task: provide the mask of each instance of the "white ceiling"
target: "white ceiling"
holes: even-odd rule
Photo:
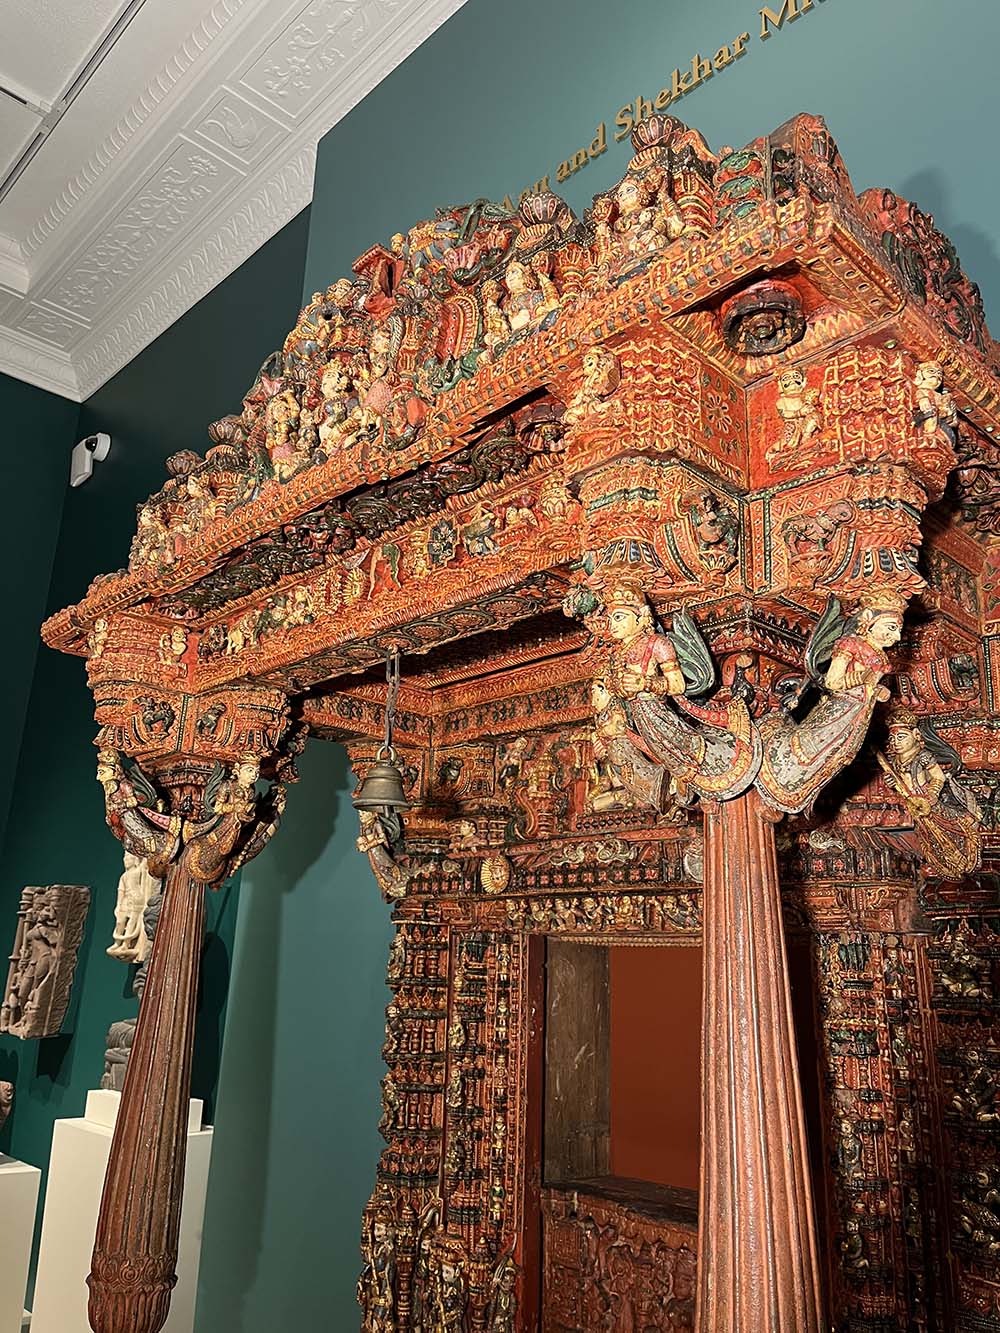
[[[465,0],[0,0],[0,370],[76,400],[85,399],[295,215],[310,200],[317,140],[441,24]]]

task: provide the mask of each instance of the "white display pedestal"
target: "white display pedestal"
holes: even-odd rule
[[[36,1208],[41,1172],[36,1168],[0,1153],[0,1333],[21,1333],[25,1296],[34,1229]]]
[[[84,1118],[57,1120],[54,1129],[30,1333],[89,1333],[86,1277],[89,1272],[101,1196],[120,1092],[90,1091]],[[213,1129],[201,1126],[202,1102],[191,1100],[183,1206],[181,1218],[177,1283],[163,1333],[192,1333]]]

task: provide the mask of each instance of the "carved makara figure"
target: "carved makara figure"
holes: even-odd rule
[[[363,809],[359,811],[360,834],[356,840],[357,850],[367,855],[374,874],[386,899],[400,898],[405,892],[410,876],[401,859],[404,849],[402,820],[395,811]]]
[[[124,869],[118,883],[113,944],[106,949],[108,954],[127,963],[143,963],[150,945],[143,926],[143,916],[151,896],[160,889],[160,881],[149,873],[145,859],[126,850],[124,854]]]
[[[862,597],[856,613],[846,621],[836,600],[832,598],[812,633],[805,657],[810,682],[823,696],[798,722],[789,712],[773,713],[759,723],[764,753],[755,784],[762,797],[777,810],[791,813],[807,810],[822,787],[855,757],[864,739],[876,704],[889,698],[888,690],[880,683],[891,667],[885,650],[899,641],[905,602],[895,591],[877,588]],[[797,693],[788,701],[796,706],[806,682],[800,680]]]
[[[18,924],[0,1011],[0,1031],[25,1039],[49,1037],[59,1032],[66,1011],[90,897],[90,891],[82,886],[27,887],[22,894],[18,914]]]

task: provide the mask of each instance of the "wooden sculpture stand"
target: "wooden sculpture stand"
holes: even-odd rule
[[[381,1126],[386,1143],[363,1224],[360,1300],[367,1333],[696,1327],[703,1333],[999,1329],[1000,1073],[993,978],[999,956],[994,879],[981,870],[996,855],[1000,482],[998,360],[976,289],[930,218],[885,190],[856,196],[823,121],[805,116],[723,157],[669,115],[636,126],[628,172],[579,222],[554,194],[527,196],[516,215],[479,200],[372,247],[345,278],[315,296],[234,415],[210,426],[211,450],[169,459],[170,481],[141,508],[129,569],[97,579],[82,602],[46,622],[47,643],[87,657],[110,826],[167,886],[108,1171],[90,1285],[95,1333],[156,1333],[166,1317],[175,1261],[203,897],[274,835],[305,736],[345,743],[361,778],[384,740],[387,654],[403,655],[394,737],[410,810],[363,810],[358,840],[393,911]],[[553,1180],[553,1126],[543,1124],[547,999],[563,945],[702,943],[704,953],[701,1178],[696,1241],[692,1200],[609,1179],[607,1097],[597,1059],[579,1067],[559,1111],[582,1125]],[[816,1024],[793,1018],[785,931],[808,950]],[[564,981],[607,1011],[596,962]],[[799,1056],[815,1111],[810,1155]],[[649,1026],[648,1059],[669,1060]]]

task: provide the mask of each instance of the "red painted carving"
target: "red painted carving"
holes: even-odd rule
[[[826,125],[809,115],[720,158],[670,115],[638,125],[626,174],[579,222],[554,194],[527,197],[516,213],[483,202],[452,209],[368,249],[352,273],[314,296],[233,414],[212,425],[207,453],[175,455],[164,488],[143,506],[128,570],[96,579],[81,602],[46,622],[47,643],[88,658],[111,827],[170,878],[111,1163],[92,1279],[94,1326],[103,1333],[155,1333],[167,1311],[176,1231],[201,892],[259,850],[278,824],[292,710],[316,736],[346,743],[360,777],[383,739],[386,655],[403,658],[394,737],[409,809],[391,819],[366,811],[359,839],[394,910],[381,1123],[386,1142],[363,1227],[362,1313],[367,1330],[534,1328],[587,1292],[568,1327],[690,1327],[695,1284],[701,1333],[758,1327],[872,1333],[904,1328],[1000,1329],[991,1216],[998,1200],[995,864],[1000,851],[1000,654],[996,528],[1000,384],[977,290],[928,216],[884,190],[856,196]],[[705,943],[703,1172],[697,1279],[690,1231],[667,1240],[639,1196],[593,1194],[579,1215],[554,1188],[541,1206],[545,938],[596,945]],[[785,934],[796,958],[808,957],[817,1027],[791,1014]],[[648,1311],[643,1276],[673,1286],[659,1314]],[[249,758],[276,785],[269,799],[251,793]],[[813,1108],[814,1151],[807,1153],[804,1106]],[[546,1310],[538,1312],[545,1224]]]

